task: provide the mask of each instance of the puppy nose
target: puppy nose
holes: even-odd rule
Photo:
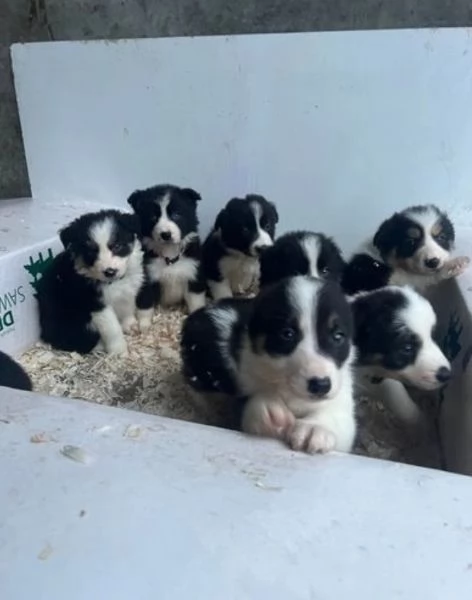
[[[117,274],[118,270],[113,268],[108,268],[104,270],[103,273],[107,278],[112,278]]]
[[[160,237],[165,241],[170,241],[171,239],[171,233],[168,231],[164,231],[160,233]]]
[[[436,377],[437,381],[441,383],[444,383],[448,382],[451,378],[452,373],[450,369],[446,367],[441,367],[436,373]]]
[[[269,246],[268,245],[264,245],[262,246],[256,246],[255,249],[256,253],[260,256]]]
[[[331,381],[329,377],[317,378],[319,377],[313,377],[308,380],[307,384],[308,390],[310,394],[316,395],[321,397],[325,395],[330,391],[331,387]]]
[[[438,258],[429,258],[431,259],[426,259],[424,262],[425,266],[430,269],[436,269],[439,265],[440,262]]]

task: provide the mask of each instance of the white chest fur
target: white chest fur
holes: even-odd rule
[[[102,290],[104,305],[112,307],[120,320],[124,317],[129,314],[129,306],[135,303],[136,297],[143,282],[144,277],[142,265],[142,253],[137,251],[131,258],[126,275],[121,279],[107,285],[103,285]]]
[[[193,259],[185,257],[182,257],[176,262],[168,266],[163,258],[158,257],[153,259],[147,266],[148,273],[149,277],[152,282],[159,282],[161,286],[161,305],[168,306],[181,303],[184,299],[188,289],[188,282],[197,276],[198,262]]]
[[[224,278],[228,281],[233,294],[243,293],[249,289],[253,283],[258,281],[259,277],[260,267],[258,258],[248,256],[241,254],[232,254],[222,258],[220,262],[220,269]]]

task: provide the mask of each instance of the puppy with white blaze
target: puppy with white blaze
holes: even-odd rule
[[[430,302],[410,287],[387,286],[378,290],[360,293],[351,299],[355,327],[354,342],[357,349],[357,365],[361,375],[370,380],[373,385],[372,391],[383,398],[395,414],[404,421],[416,422],[419,417],[419,410],[413,402],[402,384],[424,390],[435,390],[446,384],[452,376],[450,363],[434,339],[437,317]]]
[[[464,273],[471,260],[465,256],[453,258],[450,256],[455,244],[455,231],[452,223],[446,214],[433,205],[423,205],[410,207],[394,215],[382,223],[373,237],[349,260],[343,276],[343,287],[347,294],[352,295],[359,291],[368,291],[388,285],[410,285],[422,293],[428,287]]]
[[[194,313],[184,323],[182,335],[182,355],[184,375],[191,386],[201,392],[218,392],[243,399],[242,429],[249,433],[281,439],[294,449],[311,453],[335,450],[349,452],[352,448],[356,431],[354,411],[352,366],[355,356],[352,340],[353,324],[350,307],[338,284],[301,276],[284,279],[274,285],[265,287],[254,300],[223,300]]]
[[[278,216],[275,205],[259,195],[252,194],[242,198],[232,198],[218,214],[213,228],[204,243],[202,257],[205,276],[213,299],[218,300],[247,292],[259,279],[259,259],[264,250],[273,244]]]
[[[138,320],[141,331],[146,331],[151,326],[154,307],[159,304],[165,307],[186,303],[189,313],[205,305],[206,286],[201,267],[201,246],[198,230],[197,204],[202,197],[192,188],[182,188],[164,183],[144,190],[137,190],[127,199],[140,221],[144,249],[145,283],[137,298]]]
[[[135,324],[136,297],[143,281],[143,256],[139,235],[139,223],[134,215],[111,209],[83,215],[61,230],[59,234],[65,250],[55,257],[39,282],[37,298],[38,302],[41,339],[57,349],[85,354],[95,349],[104,349],[110,354],[127,355],[127,344],[124,336]]]
[[[286,277],[298,275],[307,275],[326,280],[332,280],[340,282],[345,265],[340,249],[332,239],[321,233],[306,231],[292,231],[277,238],[272,246],[262,253],[260,261],[260,288],[272,284]]]

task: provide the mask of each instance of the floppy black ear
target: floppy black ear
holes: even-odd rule
[[[77,238],[77,232],[76,221],[74,221],[63,228],[59,232],[59,236],[61,241],[63,245],[66,250],[76,242]]]
[[[138,236],[141,234],[141,230],[139,218],[135,214],[127,213],[123,213],[119,216],[118,220],[121,226],[129,231],[130,231]]]
[[[393,249],[398,241],[396,234],[398,230],[399,223],[402,218],[400,214],[396,213],[381,224],[376,233],[373,240],[373,244],[379,251],[383,257],[387,256]]]
[[[181,195],[190,201],[196,204],[197,202],[201,200],[201,196],[198,192],[191,188],[184,188],[180,190]]]
[[[272,210],[275,223],[276,225],[279,221],[279,215],[276,206],[273,202],[268,202],[268,203]]]
[[[144,192],[141,190],[136,190],[128,197],[127,202],[132,208],[135,212],[138,212],[141,204],[145,196]]]

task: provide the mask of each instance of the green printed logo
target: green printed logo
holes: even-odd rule
[[[31,255],[29,258],[29,264],[24,265],[24,269],[29,273],[33,280],[29,282],[34,291],[34,297],[38,296],[37,295],[37,287],[40,279],[45,271],[50,265],[54,258],[54,256],[51,248],[47,248],[47,256],[43,258],[43,253],[41,252],[38,253],[38,257],[35,261]]]

